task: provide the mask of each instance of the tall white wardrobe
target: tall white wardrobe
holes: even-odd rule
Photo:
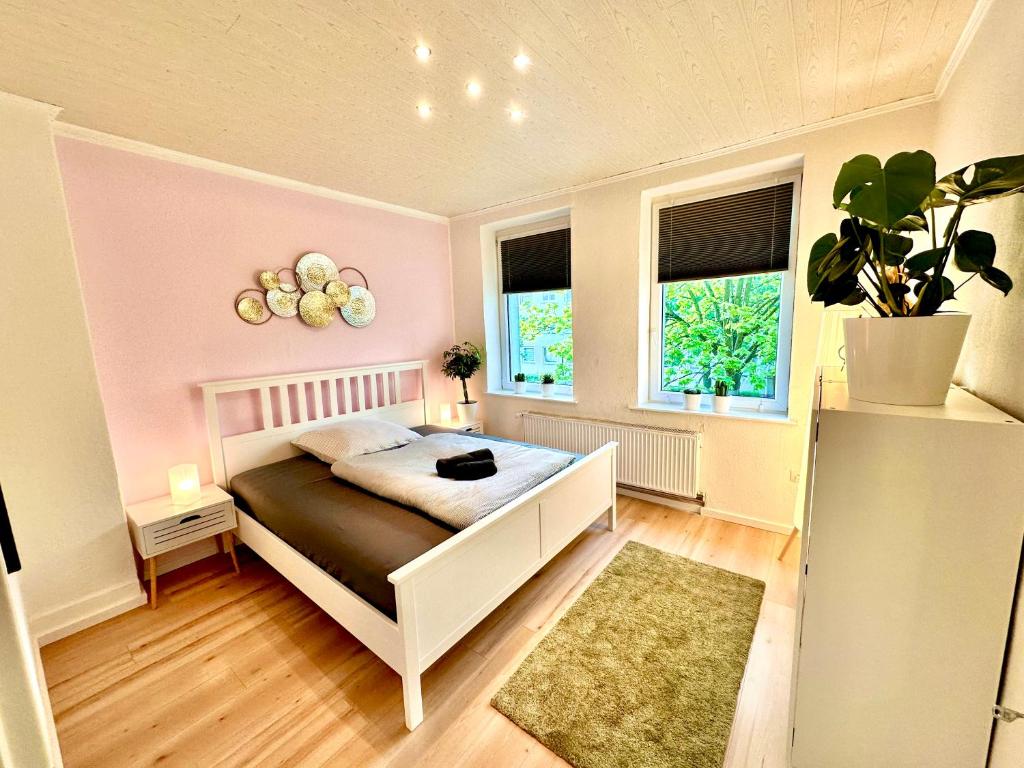
[[[827,373],[819,384],[811,428],[792,706],[792,765],[796,768],[970,768],[986,766],[1024,535],[1024,425],[961,389],[952,389],[944,407],[879,406],[849,398],[845,381],[829,381]],[[1024,719],[1009,726],[1024,728]]]

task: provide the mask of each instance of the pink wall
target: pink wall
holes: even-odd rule
[[[441,350],[453,341],[452,304],[447,225],[287,190],[61,137],[57,148],[98,374],[123,494],[127,503],[167,493],[166,468],[182,462],[199,463],[204,480],[212,479],[199,384],[203,381],[428,358],[436,372]],[[310,329],[297,318],[274,318],[262,326],[249,326],[234,315],[233,302],[238,291],[251,286],[259,269],[293,266],[298,256],[309,251],[325,252],[340,265],[355,265],[366,274],[376,300],[377,318],[368,328],[355,329],[338,319],[326,329]],[[434,373],[427,380],[428,400],[451,399],[448,385]]]

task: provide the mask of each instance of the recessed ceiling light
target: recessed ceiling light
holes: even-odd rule
[[[474,80],[472,80],[467,83],[466,88],[467,93],[472,97],[477,97],[481,94],[482,90],[480,83]]]
[[[522,71],[527,69],[531,63],[530,57],[524,53],[520,53],[513,58],[513,65],[518,69]]]
[[[525,117],[525,112],[519,108],[514,107],[509,109],[509,114],[510,118],[513,122],[518,123],[522,122]]]
[[[415,56],[422,61],[428,60],[431,55],[431,49],[426,45],[420,42],[414,49]]]
[[[421,118],[426,119],[430,117],[432,113],[432,108],[429,104],[425,103],[419,103],[416,108],[418,113]]]

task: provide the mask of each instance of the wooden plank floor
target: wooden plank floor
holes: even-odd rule
[[[783,563],[776,560],[786,537],[620,496],[618,531],[610,533],[595,524],[428,671],[424,677],[425,721],[413,734],[404,730],[400,678],[260,560],[248,554],[237,577],[224,557],[212,557],[162,577],[159,609],[139,608],[41,649],[66,766],[199,766],[433,766],[546,767],[567,765],[489,706],[490,697],[555,621],[629,539],[765,580],[767,587],[732,730],[725,766],[771,768],[784,765],[799,545],[793,545]]]

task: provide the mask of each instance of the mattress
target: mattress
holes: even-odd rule
[[[231,487],[238,509],[258,522],[382,613],[395,620],[397,615],[393,585],[386,579],[388,575],[455,534],[456,530],[420,511],[377,496],[334,476],[329,465],[307,454],[243,472],[231,478]],[[414,430],[421,434],[454,431],[425,425]]]
[[[389,574],[453,535],[456,531],[418,511],[375,496],[335,477],[326,464],[306,454],[243,472],[232,478],[231,489],[239,509],[275,534],[304,556],[394,621],[397,615],[393,585],[386,579]]]

